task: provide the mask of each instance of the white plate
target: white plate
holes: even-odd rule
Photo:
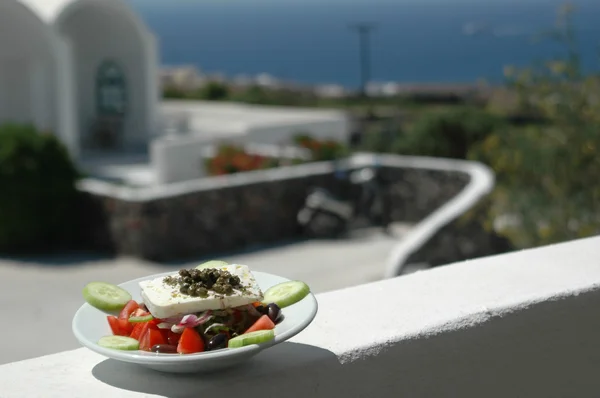
[[[202,353],[181,355],[171,354],[159,354],[142,351],[123,351],[105,348],[98,345],[97,341],[103,336],[112,334],[106,318],[107,314],[85,303],[80,308],[76,313],[72,322],[72,329],[75,336],[82,345],[102,355],[116,360],[138,364],[159,371],[177,373],[185,373],[211,371],[236,365],[251,358],[265,349],[289,339],[303,330],[311,323],[317,312],[318,306],[315,296],[311,293],[299,302],[282,309],[284,319],[275,327],[275,339],[269,342],[233,349],[229,348]],[[130,293],[135,301],[141,302],[139,282],[175,273],[173,271],[132,280],[119,285]],[[263,291],[274,285],[289,280],[282,277],[257,271],[253,271],[256,280]]]

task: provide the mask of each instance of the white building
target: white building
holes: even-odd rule
[[[126,147],[146,144],[155,127],[159,91],[157,75],[158,54],[154,37],[135,13],[120,0],[0,0],[0,122],[33,123],[38,129],[52,131],[65,143],[76,159],[82,149],[102,146],[115,147]]]

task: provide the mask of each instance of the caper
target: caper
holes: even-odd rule
[[[229,279],[229,283],[234,286],[236,286],[240,285],[240,278],[237,276],[231,276]]]
[[[185,284],[180,287],[180,292],[184,294],[188,294],[190,285],[189,284]]]
[[[202,287],[198,287],[197,289],[196,287],[196,292],[197,296],[204,298],[208,296],[208,291],[206,288]]]
[[[196,291],[197,292],[196,288],[192,288],[191,286],[188,292],[189,295],[193,297],[196,297],[197,295]]]
[[[179,275],[184,278],[189,276],[190,275],[189,271],[185,269],[181,269],[179,272]]]
[[[189,276],[187,276],[183,278],[183,282],[189,284],[191,284],[195,281]]]

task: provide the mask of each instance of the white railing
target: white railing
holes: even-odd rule
[[[170,375],[107,359],[84,348],[0,366],[0,394],[1,398],[32,397],[186,397],[227,395],[250,397],[424,397],[499,398],[598,397],[600,389],[598,340],[600,296],[600,238],[596,237],[567,243],[450,265],[414,274],[318,295],[319,311],[313,323],[290,341],[266,350],[246,365],[218,373],[199,375]]]

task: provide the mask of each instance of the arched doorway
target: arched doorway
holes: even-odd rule
[[[84,147],[125,148],[147,144],[154,120],[158,92],[156,70],[155,44],[151,35],[135,14],[119,0],[74,0],[61,11],[55,22],[60,34],[70,42],[73,50],[74,70],[76,78],[78,125]]]
[[[125,73],[116,60],[106,60],[100,64],[97,70],[95,85],[96,108],[95,112],[96,116],[95,124],[92,129],[92,143],[103,148],[115,148],[119,146],[124,133],[123,129],[127,114],[127,89]]]

